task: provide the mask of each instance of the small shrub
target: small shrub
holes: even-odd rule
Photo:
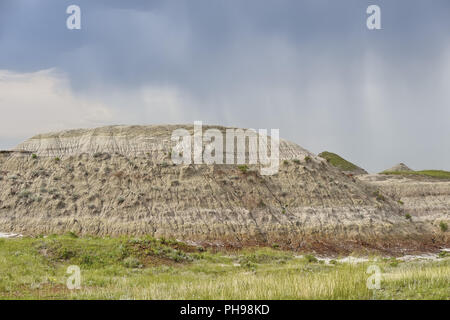
[[[399,262],[396,258],[392,258],[390,261],[389,265],[392,267],[397,267],[399,263]]]
[[[254,271],[257,267],[257,264],[253,262],[247,260],[240,262],[241,267],[252,270]]]
[[[23,191],[17,196],[22,199],[28,198],[33,194],[29,191],[25,190],[26,191]]]
[[[373,194],[377,201],[384,201],[387,199],[384,197],[385,196],[381,194],[379,190],[378,190],[373,193]]]
[[[305,159],[305,160],[307,163],[311,162],[312,158],[310,156],[306,156]]]
[[[71,238],[78,238],[78,236],[72,231],[70,231],[66,233],[66,237],[67,236]]]
[[[61,247],[57,252],[57,257],[60,259],[64,260],[68,260],[76,256],[76,252],[65,247]]]
[[[123,260],[123,265],[128,268],[139,268],[141,265],[140,260],[134,257],[128,257]]]
[[[306,254],[305,256],[304,254],[304,259],[309,263],[314,263],[318,262],[318,260],[314,255],[310,254]]]
[[[125,244],[124,245],[123,243],[118,246],[118,252],[121,258],[122,260],[130,255],[130,251],[129,247]]]
[[[32,159],[37,159],[37,155],[36,154],[32,154]]]
[[[66,206],[65,202],[61,200],[57,203],[56,208],[59,209],[64,209]]]
[[[248,166],[246,165],[239,165],[238,168],[241,172],[245,174],[245,172],[246,174],[248,170]]]
[[[404,205],[404,202],[400,200],[397,201],[400,205]]]
[[[289,164],[288,160],[284,160],[283,163],[285,166],[289,165]]]
[[[81,258],[81,264],[89,266],[93,264],[94,262],[94,261],[93,257],[88,254],[83,254]]]
[[[444,258],[448,256],[450,256],[450,253],[446,251],[441,251],[440,253],[439,251],[438,258]]]
[[[292,161],[296,164],[300,164],[300,160],[299,159],[295,159]]]
[[[55,162],[59,162],[61,159],[59,157],[55,157],[54,160]]]
[[[176,262],[189,261],[190,261],[193,259],[181,251],[177,250],[171,250],[168,248],[166,252],[164,254],[166,257]]]
[[[446,232],[448,229],[448,224],[442,221],[441,221],[439,225],[440,228],[442,232]]]
[[[407,214],[406,212],[405,217],[407,220],[412,220],[412,218],[410,214],[408,212]]]
[[[123,197],[119,197],[117,201],[119,203],[117,204],[121,204],[126,201],[125,200]]]
[[[271,249],[266,248],[251,252],[247,252],[239,259],[239,263],[243,266],[246,262],[250,262],[255,264],[278,263],[282,263],[292,259],[293,257],[291,253],[280,251],[275,251]]]

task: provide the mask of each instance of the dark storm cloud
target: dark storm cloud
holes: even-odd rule
[[[436,167],[449,169],[449,109],[450,97],[447,93],[450,68],[450,4],[446,1],[286,1],[239,0],[109,1],[2,1],[0,5],[0,69],[24,73],[54,68],[68,75],[69,84],[76,95],[93,97],[129,114],[127,121],[143,123],[203,120],[209,122],[260,128],[280,128],[282,136],[316,152],[326,149],[340,153],[370,170],[380,170],[402,160],[415,168]],[[152,105],[139,98],[133,98],[140,89],[150,87],[175,88],[187,102],[181,111],[156,111],[152,114]],[[82,31],[70,31],[65,28],[66,9],[69,4],[78,4],[82,10]],[[382,10],[382,30],[370,31],[366,28],[366,9],[369,4],[379,4]]]

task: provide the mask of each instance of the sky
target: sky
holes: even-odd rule
[[[446,0],[421,1],[407,0],[345,0],[339,1],[301,0],[130,0],[0,0],[0,149],[9,149],[35,134],[65,129],[121,124],[203,123],[261,129],[280,129],[280,137],[294,142],[315,153],[326,150],[337,153],[371,172],[379,172],[402,161],[414,169],[450,169],[450,2]],[[73,3],[81,8],[81,30],[68,30],[66,8]],[[381,30],[368,30],[366,8],[374,3],[381,8]]]

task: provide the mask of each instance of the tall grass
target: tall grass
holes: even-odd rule
[[[9,239],[0,241],[0,299],[42,298],[95,299],[371,299],[375,297],[385,299],[445,299],[449,299],[450,261],[449,257],[433,262],[402,262],[394,264],[388,259],[357,264],[341,263],[328,265],[316,260],[295,257],[293,253],[270,249],[247,250],[230,253],[214,253],[191,247],[172,240],[140,239],[85,239],[66,236],[43,239]],[[369,275],[366,271],[369,264],[378,264],[384,273],[381,288],[375,294],[365,286]],[[65,284],[68,276],[66,272],[68,265],[78,264],[82,272],[82,287],[78,290],[68,290]],[[130,265],[123,262],[131,257],[140,262]]]

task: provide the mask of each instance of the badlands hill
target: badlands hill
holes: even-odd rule
[[[426,220],[413,222],[405,218],[405,209],[393,195],[386,193],[376,184],[349,176],[319,157],[291,142],[280,140],[280,169],[275,175],[261,175],[258,165],[187,164],[179,165],[172,164],[170,155],[173,145],[171,135],[174,129],[183,128],[193,133],[193,125],[168,126],[112,126],[93,129],[74,130],[38,135],[22,143],[14,151],[0,152],[0,224],[2,232],[15,232],[34,235],[66,232],[71,231],[81,235],[139,235],[148,234],[158,237],[169,237],[206,244],[234,246],[251,245],[277,245],[294,249],[310,249],[329,252],[350,252],[356,249],[366,248],[390,252],[409,249],[422,251],[448,244],[448,235],[440,233],[438,227]],[[214,127],[223,132],[226,128]]]
[[[408,166],[403,163],[399,163],[391,168],[384,171],[385,172],[412,172],[413,170],[408,167]]]

